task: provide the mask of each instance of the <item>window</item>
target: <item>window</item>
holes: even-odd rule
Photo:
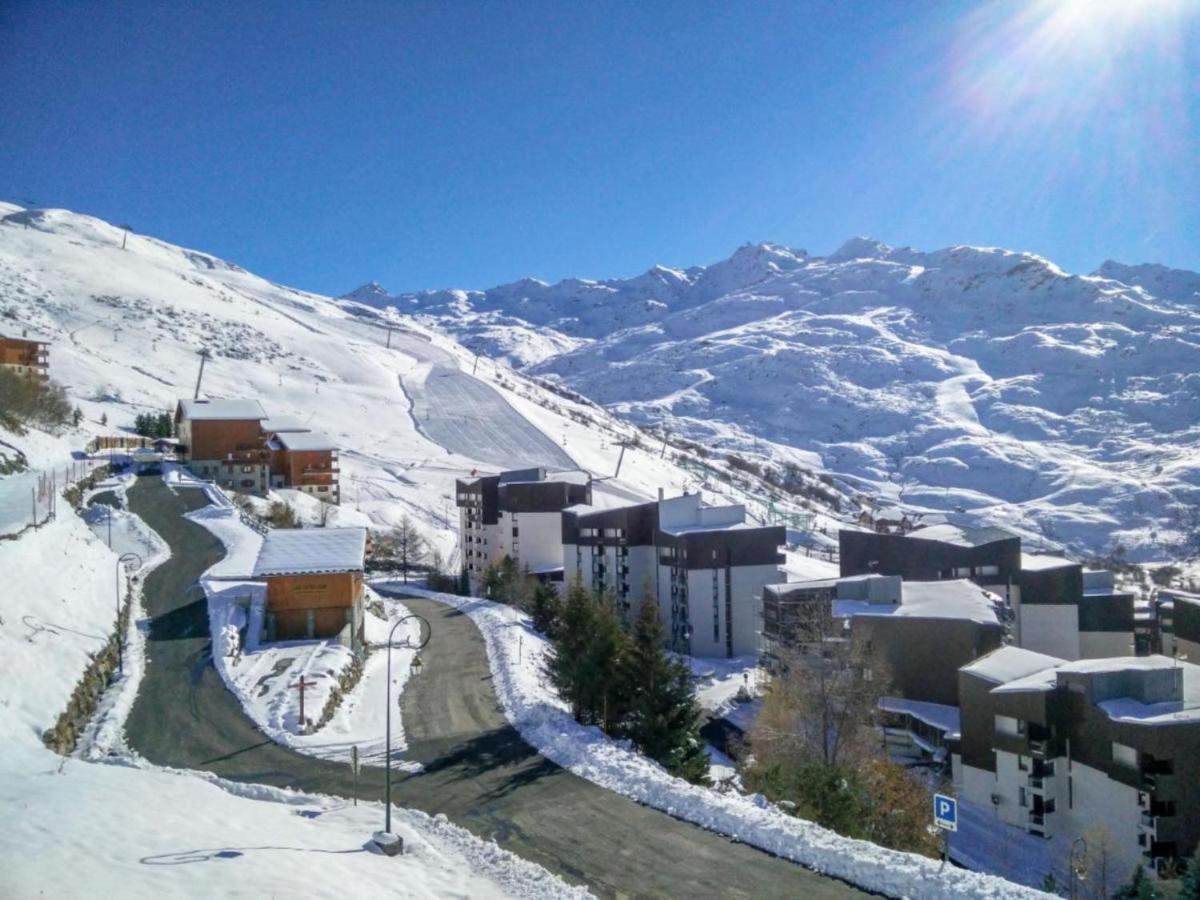
[[[1027,724],[1025,720],[1017,719],[1017,734],[1023,736],[1027,734]]]
[[[1018,755],[1017,760],[1018,771],[1028,771],[1029,768],[1028,761],[1023,755]]]
[[[996,565],[984,565],[976,567],[975,572],[977,576],[999,576],[999,567]]]
[[[250,473],[254,471],[254,466],[244,465],[241,470],[244,473]]]
[[[1023,808],[1027,807],[1027,800],[1026,789],[1020,786],[1018,796],[1018,805]]]
[[[1055,798],[1050,798],[1045,801],[1044,808],[1045,813],[1051,813],[1055,812],[1056,806],[1056,802]]]
[[[1001,715],[994,716],[995,724],[995,731],[1000,734],[1013,736],[1017,736],[1023,733],[1023,724],[1017,718]]]
[[[1116,742],[1112,742],[1112,758],[1115,763],[1132,768],[1136,768],[1138,764],[1138,758],[1137,751],[1133,748]]]

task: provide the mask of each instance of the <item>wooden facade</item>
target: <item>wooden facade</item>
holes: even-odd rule
[[[267,599],[268,631],[271,640],[295,640],[336,637],[349,623],[352,627],[351,640],[357,639],[361,628],[363,585],[362,572],[334,573],[267,576]]]
[[[19,374],[41,377],[48,377],[48,345],[42,341],[0,335],[0,366],[15,371]]]

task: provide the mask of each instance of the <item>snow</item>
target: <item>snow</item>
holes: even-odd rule
[[[271,417],[262,421],[260,427],[264,433],[274,434],[288,432],[307,432],[311,430],[305,422],[301,421],[299,417],[293,416],[280,415]]]
[[[981,588],[969,581],[960,579],[931,582],[904,582],[901,586],[901,604],[870,603],[858,600],[835,600],[833,604],[833,616],[842,618],[860,615],[888,616],[910,618],[960,619],[982,623],[1000,623],[996,613],[1003,601],[996,595]]]
[[[273,529],[266,534],[253,571],[254,577],[290,574],[363,572],[366,537],[366,528],[321,528],[316,529]]]
[[[55,521],[0,545],[0,568],[6,583],[0,599],[0,731],[6,751],[0,756],[0,806],[7,814],[0,835],[0,871],[5,893],[18,896],[208,897],[218,895],[343,897],[360,896],[583,897],[588,893],[438,817],[393,807],[393,828],[405,841],[405,855],[389,859],[372,850],[368,836],[383,822],[383,805],[223,781],[209,774],[159,768],[127,755],[121,727],[133,701],[145,660],[146,623],[136,593],[123,674],[106,692],[78,757],[62,758],[44,747],[39,736],[57,720],[90,658],[103,643],[114,621],[117,558],[64,503]],[[143,547],[146,571],[166,557],[165,547],[128,513],[119,519],[123,545]],[[24,449],[38,442],[22,436]]]
[[[266,413],[259,401],[252,399],[222,399],[210,398],[189,399],[185,398],[178,401],[182,418],[190,420],[261,420],[267,418]]]
[[[943,732],[947,738],[955,739],[961,737],[960,710],[955,706],[895,697],[883,697],[878,706],[884,711],[909,715]]]
[[[292,451],[334,451],[339,449],[337,444],[325,435],[318,432],[300,432],[282,431],[277,434],[276,440],[284,447]]]
[[[597,728],[578,725],[541,674],[548,647],[546,639],[532,628],[528,617],[511,607],[485,600],[433,592],[397,583],[376,583],[377,590],[423,596],[451,606],[470,616],[484,635],[495,688],[506,715],[526,740],[553,762],[592,782],[684,820],[869,889],[890,895],[915,898],[966,897],[1032,897],[1040,894],[994,877],[941,866],[936,861],[846,838],[776,808],[759,796],[724,793],[688,784],[632,750],[627,743],[612,741]]]
[[[1065,661],[1058,658],[1013,646],[1006,646],[997,649],[965,666],[961,670],[1001,684],[1006,684],[1060,665]]]
[[[1099,277],[1071,275],[1036,254],[966,246],[923,252],[858,238],[825,259],[774,245],[743,247],[723,262],[617,280],[524,281],[484,291],[434,291],[389,298],[375,290],[368,299],[375,307],[388,305],[541,378],[551,379],[640,423],[658,425],[714,450],[796,462],[852,480],[874,507],[947,515],[957,525],[996,524],[1056,551],[1099,556],[1120,547],[1135,562],[1171,558],[1182,539],[1176,514],[1200,501],[1200,306],[1198,273],[1106,264]]]

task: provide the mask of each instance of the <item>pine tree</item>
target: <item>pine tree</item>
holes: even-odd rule
[[[100,424],[102,427],[106,427],[108,423],[108,418],[106,413],[102,413],[100,420]]]
[[[622,662],[619,679],[621,691],[629,707],[622,730],[645,755],[659,762],[671,772],[695,783],[707,783],[709,760],[699,733],[701,711],[693,693],[688,670],[682,663],[668,656],[664,649],[664,633],[655,602],[647,597],[635,622],[629,648]]]
[[[1200,851],[1188,861],[1186,872],[1183,878],[1180,891],[1177,896],[1178,900],[1200,900]]]
[[[1139,864],[1135,869],[1130,882],[1118,890],[1113,896],[1115,900],[1157,900],[1162,896],[1147,876],[1144,867]]]
[[[83,414],[80,408],[77,405],[72,412],[72,423],[74,427],[78,427],[82,420]]]
[[[429,549],[427,543],[410,518],[406,514],[399,524],[393,527],[387,537],[387,544],[403,573],[403,580],[407,583],[407,577],[410,569],[424,562],[428,555]]]
[[[530,604],[530,610],[533,626],[536,630],[547,636],[553,635],[559,613],[560,603],[557,591],[550,584],[540,583],[534,588]]]
[[[560,696],[570,705],[573,716],[578,720],[582,720],[587,668],[587,646],[594,619],[595,606],[588,592],[577,578],[572,581],[560,610],[558,626],[552,640],[553,653],[549,655],[546,665],[546,674]]]

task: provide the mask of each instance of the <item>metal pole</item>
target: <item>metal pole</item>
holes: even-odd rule
[[[387,682],[385,691],[386,701],[385,727],[386,731],[385,778],[385,833],[391,833],[391,729],[390,725],[391,715],[391,707],[390,692],[392,682],[391,675],[391,652],[393,645],[394,634],[397,628],[406,621],[414,618],[426,624],[426,635],[423,641],[417,645],[406,643],[402,648],[421,649],[428,643],[430,632],[428,621],[419,615],[411,614],[403,617],[394,623],[389,633],[387,645]]]

